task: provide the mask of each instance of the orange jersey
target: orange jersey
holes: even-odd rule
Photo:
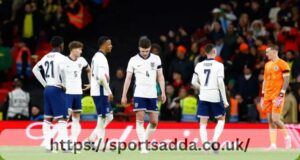
[[[264,71],[264,99],[267,100],[272,100],[276,98],[279,95],[282,88],[284,82],[283,75],[285,73],[289,72],[290,70],[289,66],[288,65],[284,60],[280,59],[276,60],[278,61],[272,62],[274,61],[268,61],[270,62],[266,63]]]

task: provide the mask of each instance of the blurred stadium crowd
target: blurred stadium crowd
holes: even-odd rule
[[[225,67],[225,79],[228,97],[230,105],[226,119],[231,122],[266,122],[266,115],[261,110],[259,104],[260,94],[264,65],[267,60],[264,54],[268,44],[277,44],[280,48],[280,57],[288,62],[291,69],[290,86],[287,93],[282,117],[286,123],[297,123],[300,119],[300,34],[299,30],[300,24],[299,8],[300,0],[276,0],[272,1],[248,0],[242,1],[228,0],[221,2],[211,10],[211,19],[202,26],[190,33],[183,27],[172,29],[159,36],[158,41],[152,45],[152,53],[159,55],[162,59],[166,84],[167,104],[159,104],[160,112],[160,120],[169,121],[197,121],[196,115],[197,107],[197,91],[190,84],[195,65],[206,58],[202,47],[209,42],[215,43],[218,55],[217,60],[223,63]],[[0,106],[2,103],[2,111],[6,112],[9,105],[5,100],[14,83],[13,78],[17,77],[25,83],[28,91],[35,88],[29,88],[31,79],[31,68],[35,62],[50,50],[48,39],[51,35],[60,35],[68,39],[74,39],[74,33],[81,32],[91,22],[96,9],[86,9],[97,4],[97,1],[86,3],[75,0],[66,1],[62,0],[27,1],[17,0],[6,3],[5,7],[1,6],[4,1],[0,1],[0,84]],[[115,97],[114,106],[115,115],[117,120],[134,120],[134,115],[132,111],[133,105],[123,106],[120,103],[126,68],[118,68],[115,73],[110,73],[113,78],[110,84]],[[83,100],[83,112],[93,113],[91,98],[87,95]],[[33,112],[23,118],[35,117],[40,107],[33,104],[28,104]],[[107,1],[103,1],[98,7],[106,7]],[[39,96],[31,96],[33,99]]]

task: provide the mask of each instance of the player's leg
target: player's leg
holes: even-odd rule
[[[264,99],[264,107],[263,111],[267,113],[267,118],[269,126],[269,132],[270,144],[271,142],[270,146],[266,150],[270,151],[271,150],[275,150],[277,147],[276,143],[277,135],[276,125],[273,123],[272,118],[272,102],[273,101],[269,100]]]
[[[269,126],[269,133],[270,143],[271,143],[269,148],[266,149],[268,150],[273,150],[277,149],[276,141],[277,139],[277,127],[275,123],[273,122],[272,117],[272,112],[268,112],[267,115],[268,122]]]
[[[53,92],[54,94],[52,96],[51,106],[53,110],[54,114],[54,120],[58,121],[57,122],[57,127],[58,135],[56,139],[57,142],[67,142],[68,140],[67,124],[68,108],[66,107],[65,100],[65,94],[63,90],[59,88],[55,87],[53,87]],[[63,151],[68,150],[69,150],[67,143],[64,144],[62,149]]]
[[[214,133],[212,141],[214,142],[218,142],[218,140],[222,133],[224,128],[225,122],[225,109],[223,103],[210,103],[211,105],[211,107],[210,107],[212,111],[213,116],[217,119],[217,125],[215,126]]]
[[[142,144],[140,145],[142,153],[146,152],[145,136],[144,119],[146,107],[147,103],[145,98],[134,97],[134,107],[135,107],[133,111],[137,112],[136,113],[136,131],[139,141]]]
[[[279,107],[273,106],[272,110],[272,114],[271,118],[273,122],[277,127],[279,129],[282,131],[285,137],[285,147],[286,149],[290,149],[292,145],[291,144],[291,138],[288,133],[288,131],[284,124],[284,122],[280,119],[283,106],[284,103],[281,103],[283,104]]]
[[[51,148],[51,144],[52,132],[51,128],[53,116],[53,113],[51,109],[51,104],[50,97],[51,91],[47,86],[44,91],[44,119],[42,128],[44,140],[42,146],[43,146],[47,149],[45,150],[50,150]]]
[[[145,141],[147,141],[151,135],[155,132],[158,122],[158,113],[157,98],[152,98],[154,99],[148,99],[149,103],[149,105],[147,105],[147,112],[149,112],[149,122],[146,129],[145,134]]]
[[[71,138],[72,142],[77,142],[77,140],[81,130],[80,121],[80,116],[82,109],[81,101],[82,97],[81,95],[74,95],[72,99],[73,103],[72,104],[72,119],[71,134]]]
[[[99,131],[98,136],[99,140],[96,144],[97,146],[99,142],[101,150],[104,146],[105,138],[105,129],[109,123],[113,120],[112,108],[110,102],[109,104],[108,96],[100,96],[101,98],[101,114],[104,115],[99,123],[100,123],[99,128],[100,128]]]
[[[149,122],[146,129],[145,134],[145,140],[147,141],[151,135],[155,132],[158,122],[158,113],[156,112],[149,112]]]
[[[220,116],[222,117],[218,117],[217,120],[217,125],[215,126],[214,133],[212,141],[214,142],[218,142],[219,137],[220,137],[223,131],[225,123],[225,116]]]
[[[103,109],[103,113],[105,116],[105,118],[103,128],[105,129],[109,123],[113,120],[113,116],[112,107],[109,101],[108,96],[103,96],[102,103],[103,108],[101,109]]]
[[[98,115],[97,123],[96,127],[93,132],[89,138],[90,141],[95,141],[97,137],[100,140],[95,143],[101,142],[100,147],[104,144],[105,130],[105,129],[109,123],[113,120],[112,108],[108,100],[108,97],[106,96],[96,96],[92,98],[94,98],[94,102],[95,102]],[[96,145],[98,145],[97,143]]]
[[[101,105],[101,100],[100,96],[93,96],[93,98],[96,108],[97,114],[98,114],[96,126],[93,131],[89,137],[89,141],[93,142],[98,138],[99,138],[100,135],[99,135],[101,131],[101,128],[103,128],[105,121],[105,119],[103,117]]]
[[[145,111],[143,110],[139,110],[141,111],[136,111],[136,132],[140,143],[141,151],[142,153],[146,152],[146,146],[145,141],[146,143],[145,134],[144,121]]]
[[[200,136],[202,143],[203,144],[208,141],[207,128],[208,119],[210,118],[207,117],[200,117],[200,131],[199,129]]]
[[[200,127],[199,131],[201,140],[202,141],[202,145],[206,142],[208,141],[207,131],[206,127],[207,129],[207,124],[209,117],[209,115],[208,102],[200,101],[200,99],[198,103],[197,116],[200,117]]]

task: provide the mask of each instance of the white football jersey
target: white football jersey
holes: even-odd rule
[[[138,54],[132,57],[129,61],[127,69],[127,72],[131,72],[134,73],[135,77],[134,97],[149,98],[157,98],[157,90],[156,86],[157,82],[157,70],[162,68],[160,57],[151,53],[147,59],[142,58],[139,54]]]
[[[200,88],[199,99],[203,101],[212,102],[221,102],[221,96],[220,91],[218,85],[218,78],[224,78],[224,68],[223,64],[216,61],[212,59],[207,59],[197,64],[194,71],[197,76],[198,74],[198,79],[200,83]]]
[[[44,56],[37,64],[37,66],[44,71],[44,76],[46,83],[47,86],[57,86],[62,84],[62,81],[60,73],[60,69],[61,65],[65,62],[66,58],[67,57],[58,52],[50,52]]]
[[[68,57],[65,62],[62,66],[62,69],[64,73],[65,81],[66,93],[69,94],[82,94],[82,78],[81,80],[82,69],[87,67],[88,65],[87,61],[82,57],[80,57],[76,60],[75,61]]]
[[[103,53],[99,52],[98,52],[93,56],[91,66],[92,73],[91,82],[91,96],[100,96],[100,87],[98,75],[100,70],[104,71],[105,76],[108,83],[109,83],[110,76],[109,75],[109,67],[107,59]],[[107,96],[108,96],[107,90],[103,89],[104,91],[104,95]]]

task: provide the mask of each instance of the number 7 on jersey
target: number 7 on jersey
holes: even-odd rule
[[[207,86],[210,74],[210,71],[212,70],[208,69],[204,69],[204,74],[206,74],[205,86]]]

